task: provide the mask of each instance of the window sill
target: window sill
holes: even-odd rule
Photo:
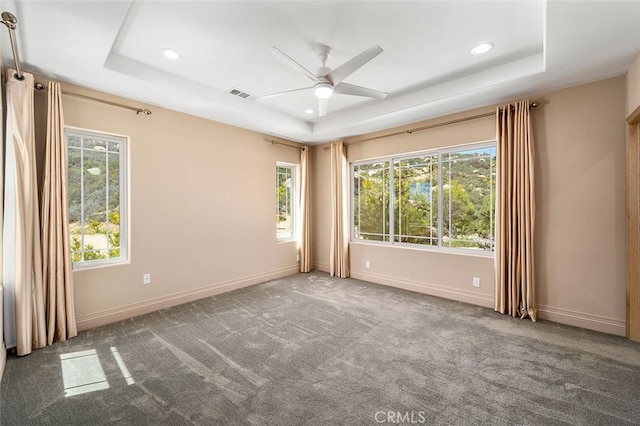
[[[410,244],[381,242],[364,240],[350,240],[350,244],[369,246],[383,247],[387,248],[408,250],[428,252],[441,254],[454,255],[468,256],[485,258],[489,258],[493,259],[496,253],[492,251],[486,251],[440,247],[422,246]]]
[[[276,242],[277,244],[292,243],[298,243],[298,240],[295,238],[289,238],[285,239],[277,239]]]
[[[130,264],[130,260],[122,260],[119,259],[111,261],[92,262],[84,263],[72,263],[72,272],[83,271],[89,270],[109,267],[126,265]]]

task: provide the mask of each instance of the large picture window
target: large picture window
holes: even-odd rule
[[[431,151],[420,154],[387,158],[352,164],[352,210],[353,214],[352,239],[387,242],[394,244],[410,244],[422,246],[494,251],[494,223],[496,143],[491,143],[444,150]]]
[[[68,190],[70,237],[74,268],[79,268],[117,262],[126,261],[126,166],[127,138],[75,129],[66,129],[65,134],[68,152]]]

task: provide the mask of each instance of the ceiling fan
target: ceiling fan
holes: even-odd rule
[[[333,70],[325,66],[331,51],[331,47],[321,44],[315,50],[322,64],[315,74],[307,69],[276,47],[269,48],[270,52],[295,69],[302,72],[305,76],[314,82],[314,86],[265,95],[260,98],[265,99],[300,91],[313,90],[319,102],[318,111],[319,117],[326,116],[328,107],[328,100],[334,93],[383,99],[388,93],[360,86],[344,83],[343,80],[384,51],[377,43]]]

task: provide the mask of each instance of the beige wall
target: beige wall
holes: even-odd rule
[[[81,329],[296,272],[297,243],[276,243],[274,235],[274,171],[276,161],[299,162],[298,150],[268,144],[260,134],[155,107],[151,116],[137,116],[135,112],[64,95],[65,118],[67,125],[130,136],[131,252],[128,264],[74,272],[77,317]],[[537,271],[541,317],[616,334],[624,334],[625,303],[624,122],[625,112],[625,77],[620,77],[532,97],[544,104],[534,112],[537,164]],[[357,243],[351,245],[351,270],[354,277],[491,307],[493,298],[493,258]],[[349,161],[494,139],[494,118],[485,118],[395,137],[349,145]],[[313,263],[317,269],[328,270],[330,225],[329,170],[329,151],[315,146],[312,152]],[[130,102],[69,85],[62,86],[66,90],[124,102]],[[487,108],[412,125],[408,128],[494,110]],[[142,274],[152,273],[152,285],[142,286]],[[36,94],[40,111],[45,103],[46,94]],[[471,278],[481,277],[481,288],[472,287]],[[364,269],[365,260],[371,261],[371,269]]]
[[[329,256],[330,246],[331,218],[330,177],[330,151],[327,146],[313,146],[311,149],[312,166],[311,171],[312,175],[311,184],[311,210],[313,219],[312,224],[312,264],[313,268],[321,271],[329,272],[330,266]]]
[[[626,284],[626,208],[624,100],[625,94],[624,76],[550,93],[542,97],[544,104],[536,116],[538,190],[536,194],[538,225],[536,234],[538,263],[539,303],[543,312],[552,319],[623,335],[626,318],[625,306]]]
[[[624,137],[625,95],[624,76],[531,97],[542,102],[542,106],[532,111],[536,144],[537,268],[538,300],[541,318],[622,335],[625,331],[625,145]],[[493,261],[491,257],[474,256],[360,243],[351,243],[351,276],[378,283],[396,286],[485,306],[493,307]],[[406,135],[349,145],[348,153],[349,161],[492,139],[496,136],[494,118],[483,118]],[[316,239],[315,263],[320,267],[328,264],[328,242],[330,226],[326,218],[330,206],[328,193],[323,188],[315,195]],[[329,180],[328,152],[316,149],[315,181]],[[493,110],[489,108],[408,126],[412,128]],[[481,288],[474,288],[471,281],[473,276],[481,278]],[[371,261],[371,269],[364,269],[365,260]]]
[[[640,56],[639,54],[633,63],[627,73],[627,93],[626,116],[630,116],[637,108],[640,108]]]
[[[129,136],[130,193],[130,264],[74,271],[76,312],[80,330],[86,328],[191,300],[294,273],[298,270],[296,242],[277,243],[275,235],[275,174],[276,160],[299,164],[299,150],[269,143],[260,134],[152,106],[152,116],[138,115],[132,111],[65,95],[63,101],[65,125]],[[112,97],[64,84],[62,89],[112,100]],[[142,282],[143,273],[152,273],[152,284],[144,286]],[[46,103],[46,92],[36,96],[39,107]],[[120,102],[138,105],[132,101],[114,99]]]

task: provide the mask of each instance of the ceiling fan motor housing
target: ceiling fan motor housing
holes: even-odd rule
[[[331,71],[331,69],[325,66],[323,66],[318,68],[316,74],[319,78],[327,76]]]

